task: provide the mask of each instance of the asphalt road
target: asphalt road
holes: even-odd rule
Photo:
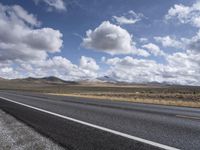
[[[26,123],[41,133],[52,139],[63,146],[67,149],[78,150],[132,150],[171,149],[175,148],[189,150],[200,150],[200,109],[181,107],[164,106],[156,105],[131,103],[129,102],[115,102],[107,100],[103,100],[87,99],[62,96],[54,96],[41,94],[31,93],[0,91],[0,108]]]

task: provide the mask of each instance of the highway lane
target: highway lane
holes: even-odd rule
[[[40,94],[16,92],[0,91],[0,97],[4,97],[21,103],[26,104],[49,111],[96,125],[117,131],[140,138],[170,146],[180,149],[187,149],[200,150],[200,109],[166,106],[144,104],[140,104],[125,102],[116,102],[105,100],[98,100],[68,97],[62,96],[55,96]],[[53,139],[57,142],[70,149],[159,149],[151,145],[136,141],[107,132],[90,127],[54,116],[40,112],[0,99],[0,108],[10,113],[33,127],[37,130]]]

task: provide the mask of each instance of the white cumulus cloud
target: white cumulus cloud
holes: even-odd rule
[[[183,38],[184,43],[185,42],[188,49],[195,52],[200,53],[200,31],[198,31],[196,35],[193,37],[189,39]]]
[[[165,16],[165,20],[168,20],[177,19],[180,23],[185,24],[190,24],[194,26],[199,28],[200,26],[200,1],[196,1],[192,6],[186,6],[182,4],[176,4],[168,10],[168,12]]]
[[[163,56],[166,54],[161,50],[160,49],[157,45],[156,45],[152,43],[149,43],[142,46],[142,47],[146,49],[152,54],[156,56]]]
[[[60,52],[62,45],[63,45],[62,34],[59,30],[47,27],[45,28],[39,27],[40,22],[34,15],[29,13],[24,9],[20,6],[16,5],[12,6],[7,6],[0,4],[0,76],[6,78],[19,78],[26,77],[30,76],[35,77],[56,76],[66,80],[75,80],[96,78],[98,74],[97,71],[99,67],[94,59],[89,57],[82,56],[79,65],[74,64],[69,60],[62,56],[54,56],[50,57],[48,53],[53,53]]]
[[[173,84],[194,85],[199,85],[200,83],[200,71],[199,66],[200,60],[200,56],[196,54],[190,53],[188,53],[178,52],[171,55],[167,55],[166,58],[166,64],[161,64],[155,61],[156,60],[142,59],[135,58],[128,56],[121,58],[118,57],[110,58],[103,61],[111,67],[107,70],[106,75],[107,76],[113,80],[125,82],[145,83],[148,82],[158,82],[160,83],[165,82]]]
[[[103,21],[97,28],[92,31],[93,30],[88,30],[86,33],[86,37],[84,38],[83,39],[82,45],[86,48],[91,49],[93,49],[97,51],[104,52],[112,55],[119,54],[131,54],[142,55],[145,53],[145,55],[145,56],[148,54],[144,52],[144,49],[142,52],[135,47],[135,44],[132,38],[134,38],[132,36],[128,31],[124,29],[119,26],[113,24],[108,21]]]
[[[40,59],[44,59],[46,58],[48,54],[46,53],[50,52],[55,53],[53,52],[58,52],[62,46],[62,34],[60,31],[52,29],[53,28],[35,28],[39,23],[39,21],[35,18],[33,14],[30,14],[20,6],[16,5],[12,6],[5,6],[1,4],[0,5],[0,56],[0,60],[15,60],[19,59],[23,60]]]
[[[22,60],[13,61],[9,63],[2,65],[0,69],[0,76],[6,78],[11,78],[9,79],[16,78],[22,78],[31,76],[32,77],[38,77],[55,76],[65,80],[76,80],[74,81],[80,80],[97,78],[98,75],[97,70],[99,69],[98,66],[93,58],[82,56],[82,60],[79,61],[83,61],[83,57],[84,58],[91,61],[87,64],[93,65],[93,67],[87,67],[83,64],[78,65],[74,64],[68,59],[64,57],[60,56],[54,56],[54,57],[41,60],[37,60],[27,61],[29,62]]]
[[[154,37],[155,41],[161,43],[163,47],[168,47],[179,48],[183,48],[184,46],[185,45],[181,42],[177,40],[176,39],[169,36],[159,37],[161,36],[158,36]]]
[[[99,67],[94,59],[89,57],[83,56],[81,56],[80,63],[80,67],[84,69],[89,70],[95,71],[99,70]]]

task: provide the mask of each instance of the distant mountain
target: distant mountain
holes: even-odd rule
[[[33,83],[39,83],[54,84],[76,84],[76,82],[72,81],[66,81],[61,79],[57,77],[51,76],[47,77],[39,78],[30,77],[22,79],[13,79],[12,81],[28,82]]]
[[[6,81],[6,79],[5,79],[1,77],[0,76],[0,81]]]
[[[97,80],[103,83],[109,83],[117,85],[128,86],[168,86],[172,84],[170,84],[165,82],[159,83],[161,82],[127,82],[119,81],[111,77],[107,76],[101,76],[103,77],[98,77]]]
[[[32,77],[18,79],[14,79],[8,80],[0,77],[0,82],[4,83],[7,82],[16,84],[20,83],[29,84],[38,84],[36,85],[43,84],[63,84],[76,85],[80,84],[79,85],[91,86],[89,85],[96,86],[133,86],[151,86],[149,87],[156,86],[168,86],[173,85],[168,83],[162,82],[164,83],[154,82],[145,82],[141,83],[135,82],[127,82],[117,81],[117,80],[113,78],[108,76],[104,76],[96,78],[90,79],[84,79],[77,81],[66,81],[57,77],[53,76],[49,76],[49,77],[38,78]]]
[[[108,76],[101,76],[103,77],[99,77],[96,79],[102,82],[114,83],[118,83],[118,81]]]

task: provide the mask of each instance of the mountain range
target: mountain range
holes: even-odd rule
[[[9,81],[9,83],[25,83],[42,84],[61,84],[78,85],[112,85],[131,85],[129,86],[134,85],[134,86],[141,85],[146,85],[155,86],[159,85],[160,86],[165,86],[170,84],[164,83],[153,82],[145,83],[134,83],[120,82],[111,78],[107,76],[100,77],[95,79],[88,79],[76,81],[67,81],[54,76],[50,76],[48,77],[37,78],[33,77],[24,78],[12,79],[5,79],[0,77],[0,82],[4,82]]]

